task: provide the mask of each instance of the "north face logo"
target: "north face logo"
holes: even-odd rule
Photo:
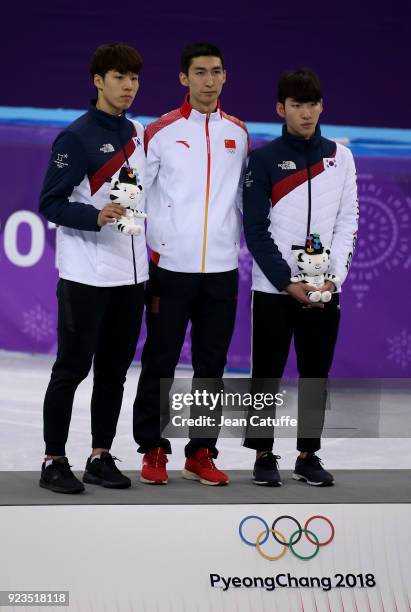
[[[291,161],[284,161],[280,163],[277,166],[283,170],[292,170],[296,169],[296,165],[295,162]]]

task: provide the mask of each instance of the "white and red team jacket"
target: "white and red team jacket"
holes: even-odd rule
[[[187,97],[181,107],[164,115],[145,129],[145,145],[147,158],[145,182],[146,186],[147,242],[152,250],[151,259],[161,267],[171,271],[197,273],[225,272],[237,268],[240,243],[242,192],[242,183],[249,147],[248,133],[244,123],[222,111],[219,104],[215,112],[207,114],[201,113],[192,108]]]

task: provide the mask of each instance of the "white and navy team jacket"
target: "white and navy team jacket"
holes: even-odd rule
[[[269,293],[281,293],[290,282],[291,277],[299,273],[292,249],[294,245],[304,245],[307,236],[311,233],[319,233],[323,246],[331,249],[329,273],[335,275],[333,281],[339,291],[347,275],[356,243],[359,214],[355,165],[351,151],[346,147],[322,137],[318,125],[313,137],[307,140],[290,134],[284,125],[282,136],[252,153],[245,178],[243,207],[244,231],[247,245],[253,257],[252,289]]]
[[[99,211],[110,202],[110,180],[118,175],[121,167],[129,165],[137,171],[140,184],[144,185],[145,174],[144,129],[140,123],[127,119],[125,115],[113,116],[97,109],[92,101],[88,111],[69,126],[59,135],[53,144],[51,157],[41,193],[39,210],[48,220],[57,224],[57,259],[60,278],[94,286],[116,286],[140,283],[148,279],[148,266],[145,236],[126,236],[107,225],[100,228],[97,223]],[[145,206],[142,200],[141,209]]]
[[[214,113],[204,114],[192,109],[187,96],[181,108],[168,113],[147,127],[145,133],[145,145],[147,154],[146,181],[147,241],[152,250],[151,259],[160,266],[171,271],[197,273],[223,272],[237,268],[240,243],[242,192],[242,180],[249,148],[248,134],[245,125],[237,119],[224,113],[219,106]]]

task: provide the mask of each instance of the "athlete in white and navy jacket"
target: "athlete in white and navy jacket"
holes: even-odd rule
[[[260,389],[262,380],[273,379],[270,390],[275,395],[287,361],[291,342],[294,338],[300,382],[297,448],[300,452],[293,477],[315,485],[325,485],[334,483],[332,474],[324,470],[315,452],[320,448],[326,398],[325,382],[332,364],[340,317],[339,292],[350,267],[356,241],[358,222],[358,204],[355,167],[352,155],[348,148],[322,137],[318,123],[322,108],[321,86],[317,75],[306,68],[285,73],[279,81],[277,111],[285,121],[282,136],[252,153],[244,184],[244,230],[248,247],[253,257],[252,344],[252,374],[255,387]],[[319,234],[322,245],[331,249],[328,279],[320,290],[334,292],[327,304],[313,305],[306,294],[313,288],[302,282],[291,283],[291,277],[298,273],[297,263],[292,251],[293,247],[305,247],[307,236]],[[271,453],[273,446],[273,427],[260,428],[258,421],[256,430],[249,426],[243,445],[257,451],[253,483],[274,486],[281,484],[275,456]],[[262,418],[273,416],[273,409],[268,406]]]
[[[109,287],[140,283],[148,280],[148,264],[144,232],[139,236],[127,236],[113,230],[108,224],[102,227],[97,222],[99,213],[110,201],[110,179],[118,177],[121,167],[128,166],[135,169],[143,186],[143,198],[145,191],[144,127],[138,122],[127,119],[125,115],[112,115],[96,108],[94,100],[89,106],[88,111],[59,134],[54,143],[52,154],[40,198],[40,211],[48,220],[57,224],[57,261],[60,278],[98,287]],[[140,207],[145,207],[142,200]]]
[[[151,249],[150,276],[147,305],[147,322],[148,334],[142,357],[142,368],[134,409],[134,437],[144,455],[141,481],[152,483],[164,483],[168,481],[165,468],[166,454],[171,452],[169,441],[162,437],[160,421],[160,379],[167,379],[163,388],[162,421],[167,420],[168,402],[167,385],[173,379],[188,325],[191,320],[192,358],[195,378],[220,379],[223,375],[227,353],[234,327],[238,286],[238,255],[240,243],[240,214],[242,194],[242,178],[248,151],[248,133],[242,122],[222,111],[218,99],[225,80],[225,72],[220,50],[213,45],[199,43],[186,48],[183,53],[180,80],[190,90],[181,107],[165,115],[146,128],[145,139],[147,154],[147,240]],[[208,484],[226,484],[227,476],[215,468],[212,458],[217,456],[215,444],[219,428],[212,428],[205,432],[190,432],[192,438],[186,448],[187,460],[183,476]]]
[[[333,283],[339,291],[348,273],[356,241],[358,222],[358,206],[355,165],[351,151],[345,146],[322,137],[319,125],[309,140],[289,133],[284,125],[282,136],[253,152],[246,174],[244,222],[245,232],[248,247],[253,256],[252,290],[270,293],[283,293],[291,278],[298,273],[295,255],[291,252],[294,245],[304,245],[307,236],[313,232],[320,234],[322,244],[331,249],[329,273],[334,275]]]
[[[87,462],[83,482],[114,488],[130,487],[131,481],[117,469],[109,451],[114,438],[122,401],[125,378],[135,353],[144,307],[144,282],[148,277],[148,263],[144,232],[138,236],[126,236],[109,224],[123,216],[124,209],[110,200],[110,181],[121,173],[142,184],[144,194],[145,161],[142,126],[124,116],[138,91],[138,77],[142,64],[140,55],[129,46],[120,43],[100,46],[93,56],[90,70],[99,98],[90,104],[89,110],[64,130],[55,140],[40,199],[40,210],[45,217],[58,225],[57,236],[59,279],[57,288],[58,308],[58,340],[57,355],[44,401],[44,432],[46,460],[43,464],[40,486],[56,492],[75,493],[83,491],[84,487],[71,471],[65,452],[75,391],[78,385],[88,374],[92,365],[94,372],[91,411],[92,454]]]

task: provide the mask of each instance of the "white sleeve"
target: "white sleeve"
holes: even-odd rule
[[[146,168],[145,181],[146,203],[150,202],[148,197],[150,190],[153,184],[156,180],[159,171],[160,165],[160,156],[159,143],[158,138],[154,137],[146,144]]]
[[[236,206],[239,211],[243,214],[243,193],[244,183],[250,155],[251,149],[249,136],[247,131],[247,137],[244,146],[245,150],[243,155],[244,155],[243,163],[240,175],[238,188],[236,196]]]
[[[338,290],[348,274],[356,244],[358,225],[359,209],[355,163],[351,152],[348,148],[344,147],[347,166],[344,180],[344,184],[339,208],[334,227],[331,248],[329,273],[337,277],[333,280]]]

